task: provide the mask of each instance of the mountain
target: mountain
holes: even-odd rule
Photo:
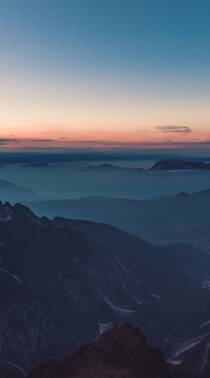
[[[210,266],[210,256],[200,251],[193,250],[191,259],[191,247],[173,245],[162,248],[154,246],[137,237],[121,231],[109,225],[58,218],[51,220],[45,217],[39,218],[28,208],[20,204],[12,206],[8,203],[0,204],[0,344],[0,376],[15,369],[21,374],[27,371],[31,366],[49,358],[60,356],[67,350],[71,351],[76,346],[87,342],[114,324],[124,321],[129,321],[141,327],[149,340],[155,345],[160,345],[168,356],[174,353],[174,338],[196,337],[200,332],[200,326],[210,318],[208,275],[208,266]],[[205,332],[209,331],[207,325]]]
[[[108,171],[107,172],[111,171],[115,172],[119,171],[132,172],[138,172],[145,171],[144,169],[140,167],[136,168],[132,168],[120,166],[115,165],[108,163],[103,163],[105,164],[97,165],[98,166],[92,165],[87,167],[88,169],[98,171],[104,172]]]
[[[30,201],[36,201],[40,198],[35,193],[21,186],[13,184],[13,183],[1,180],[0,181],[0,197],[2,201],[3,201],[7,200],[13,203],[17,202]]]
[[[189,161],[174,159],[165,159],[167,160],[162,160],[155,163],[150,169],[153,170],[163,171],[172,170],[209,170],[210,168],[210,163],[208,163],[201,161]]]
[[[101,335],[97,337],[96,341],[80,348],[75,352],[58,361],[51,361],[45,364],[41,365],[34,369],[32,373],[28,375],[28,378],[65,378],[69,377],[74,378],[111,378],[174,378],[179,376],[175,371],[165,360],[160,350],[149,346],[143,334],[137,328],[125,323],[115,327]]]
[[[22,167],[27,168],[46,168],[51,167],[49,163],[42,161],[44,162],[40,161],[42,162],[35,162],[25,163],[21,165]]]
[[[170,158],[169,159],[161,160],[156,162],[153,166],[147,170],[150,171],[161,171],[182,170],[210,170],[210,163],[203,161],[194,160],[190,161]],[[93,170],[105,172],[108,171],[128,171],[132,172],[145,171],[145,169],[141,168],[130,168],[122,167],[114,165],[107,163],[105,163],[100,165],[94,166],[89,166],[86,168]]]
[[[40,215],[46,215],[50,217],[60,216],[77,219],[84,219],[97,222],[108,223],[121,229],[139,236],[158,244],[165,244],[171,242],[178,242],[192,244],[197,248],[210,252],[210,239],[209,235],[210,223],[210,190],[190,194],[186,193],[180,193],[174,196],[169,196],[154,198],[147,200],[116,199],[100,197],[89,197],[76,200],[55,200],[32,203],[30,205],[35,212]]]
[[[115,165],[107,163],[105,163],[103,164],[95,166],[97,165],[90,165],[87,167],[85,167],[91,170],[104,172],[108,171],[107,172],[111,171],[115,172],[120,171],[128,171],[131,169],[124,167]]]

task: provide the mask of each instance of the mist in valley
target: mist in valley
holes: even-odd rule
[[[145,199],[160,196],[169,195],[173,195],[180,192],[188,192],[190,193],[207,189],[210,187],[210,171],[205,170],[195,171],[150,171],[149,169],[154,163],[154,161],[139,161],[103,161],[93,162],[87,161],[67,163],[23,164],[5,164],[0,167],[0,181],[5,181],[18,186],[23,189],[31,192],[31,196],[20,196],[20,191],[14,186],[12,194],[7,192],[0,182],[0,192],[2,200],[9,200],[13,202],[55,199],[76,199],[89,196],[98,196],[116,198]],[[105,167],[107,163],[111,167]]]

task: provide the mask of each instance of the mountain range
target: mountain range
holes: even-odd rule
[[[94,338],[112,325],[126,320],[140,327],[153,345],[160,345],[166,356],[177,363],[177,354],[180,362],[183,348],[187,345],[191,350],[192,339],[205,335],[209,330],[210,309],[209,298],[209,274],[210,256],[189,246],[173,244],[163,248],[155,246],[135,236],[108,225],[82,221],[75,221],[62,218],[49,219],[45,217],[39,218],[28,208],[20,204],[12,206],[8,203],[0,203],[0,294],[1,298],[0,309],[0,344],[1,348],[0,363],[0,374],[5,374],[15,368],[23,376],[33,365],[52,357],[57,357]]]
[[[210,252],[210,238],[209,234],[210,224],[210,189],[205,191],[194,193],[179,193],[174,196],[169,196],[153,198],[148,200],[142,200],[120,199],[100,197],[88,197],[76,200],[54,200],[32,203],[30,205],[33,210],[39,215],[46,215],[50,217],[61,216],[76,219],[81,219],[110,224],[123,230],[145,238],[150,241],[159,244],[166,244],[170,242],[176,242],[187,243],[205,251]]]
[[[164,160],[161,160],[156,162],[151,168],[151,170],[157,170],[161,171],[168,170],[208,170],[210,169],[210,163],[203,161],[196,161],[198,160],[191,161],[175,159],[168,159]]]
[[[156,171],[168,171],[191,170],[210,170],[210,163],[205,161],[193,160],[188,160],[180,159],[171,158],[167,159],[159,160],[153,164],[150,168],[146,169],[140,168],[142,167],[136,168],[132,168],[115,165],[109,163],[105,163],[100,165],[90,165],[84,168],[88,169],[93,170],[100,172],[118,172],[123,171],[127,172]]]

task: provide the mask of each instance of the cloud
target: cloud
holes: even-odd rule
[[[162,132],[165,133],[191,133],[192,131],[192,129],[188,126],[169,125],[167,126],[160,126],[155,129],[157,129]]]
[[[6,143],[11,141],[15,142],[13,141],[17,141],[17,139],[15,138],[0,138],[0,142],[2,143]]]
[[[15,138],[9,137],[7,138],[0,138],[0,145],[3,145],[1,146],[7,145],[11,143],[15,144],[22,143],[28,143],[26,142],[33,143],[41,143],[56,142],[56,139],[27,139]]]

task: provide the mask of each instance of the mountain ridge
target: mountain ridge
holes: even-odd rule
[[[147,343],[145,338],[138,328],[134,327],[126,323],[124,323],[115,327],[96,338],[95,342],[79,348],[77,351],[67,356],[59,362],[53,361],[47,363],[34,369],[28,378],[45,378],[50,376],[52,378],[66,378],[70,376],[73,378],[92,378],[96,377],[105,378],[144,378],[148,377],[153,378],[175,378],[175,371],[164,359],[163,355],[159,349],[150,347]]]
[[[209,230],[210,224],[210,188],[196,193],[187,193],[183,192],[170,196],[155,197],[150,199],[138,200],[122,198],[94,197],[84,197],[80,199],[52,200],[33,203],[30,203],[31,208],[39,215],[46,215],[51,218],[59,216],[81,220],[94,221],[98,223],[106,223],[143,238],[157,244],[165,244],[176,241],[194,245],[196,248],[210,252]]]
[[[155,171],[161,171],[180,170],[209,170],[210,168],[210,163],[207,163],[203,161],[193,160],[194,161],[175,159],[164,159],[166,160],[161,160],[156,162],[150,169],[150,170]]]
[[[207,272],[201,267],[210,265],[210,257],[202,252],[196,254],[190,266],[183,258],[185,246],[179,254],[176,246],[176,258],[172,256],[172,247],[163,249],[109,225],[90,222],[73,221],[61,218],[50,220],[45,217],[39,218],[23,205],[19,204],[9,208],[10,219],[5,221],[6,215],[0,222],[0,320],[1,324],[0,331],[1,349],[0,370],[1,374],[11,371],[8,361],[26,371],[33,365],[48,358],[52,358],[74,349],[76,345],[85,343],[95,337],[111,324],[128,321],[140,326],[148,338],[156,345],[160,345],[169,356],[173,350],[173,337],[184,336],[179,330],[189,328],[191,333],[197,335],[200,325],[207,321],[210,315],[208,287],[203,287]],[[5,207],[7,212],[9,204],[0,205],[0,211]],[[178,329],[174,328],[174,324],[179,324]],[[198,260],[203,263],[199,267]],[[200,308],[206,309],[200,313]],[[164,339],[168,340],[166,345]]]

